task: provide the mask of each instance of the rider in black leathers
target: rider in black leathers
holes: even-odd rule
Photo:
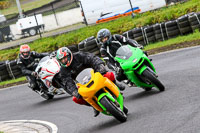
[[[123,71],[124,70],[120,69],[119,64],[115,61],[114,57],[116,56],[116,53],[119,47],[123,46],[121,45],[126,45],[128,44],[134,47],[143,48],[143,46],[138,44],[135,40],[129,39],[121,35],[117,34],[111,35],[111,32],[107,29],[101,29],[97,34],[97,38],[102,45],[101,46],[100,51],[101,55],[106,63],[108,67],[109,68],[115,71],[116,71],[116,77],[118,81],[121,81],[127,79],[125,75],[124,76]]]
[[[33,90],[38,90],[38,91],[40,90],[36,82],[37,73],[33,70],[35,70],[37,66],[37,62],[36,59],[40,59],[50,54],[46,53],[43,53],[41,54],[34,51],[30,51],[30,47],[26,44],[25,45],[21,45],[20,48],[20,52],[19,57],[17,63],[21,69],[22,73],[22,74],[26,76],[29,83],[29,87]]]
[[[57,52],[56,58],[61,65],[62,66],[60,72],[59,71],[59,76],[62,81],[63,86],[64,84],[64,89],[68,89],[65,91],[71,92],[72,95],[75,96],[73,99],[76,103],[83,104],[88,104],[82,100],[79,99],[81,99],[79,93],[78,95],[78,90],[74,81],[76,77],[83,69],[88,68],[93,68],[95,72],[99,71],[102,75],[107,73],[107,71],[104,65],[104,62],[97,56],[96,56],[93,54],[85,52],[79,52],[73,53],[66,47],[61,47]],[[124,89],[121,85],[117,84],[116,85],[120,88],[118,89],[124,90]],[[95,110],[95,116],[96,116],[100,113]],[[114,80],[113,82],[115,82]]]

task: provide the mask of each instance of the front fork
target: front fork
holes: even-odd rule
[[[151,70],[153,69],[148,66],[144,65],[140,68],[140,70],[136,72],[140,75],[143,75],[141,74],[145,71],[144,70],[148,69],[151,73],[157,77],[158,77],[158,76],[154,70]]]
[[[154,76],[158,77],[158,76],[151,68],[147,67],[147,68]]]
[[[120,92],[119,95],[116,100],[110,93],[103,93],[99,95],[101,96],[98,97],[98,103],[101,108],[105,111],[106,111],[106,109],[100,102],[101,98],[103,98],[105,96],[111,101],[117,105],[118,107],[120,105],[121,110],[123,110],[123,97]]]
[[[145,72],[143,71],[147,69],[147,67],[148,66],[144,65],[139,69],[140,70],[136,72],[140,75],[142,75],[143,72]]]

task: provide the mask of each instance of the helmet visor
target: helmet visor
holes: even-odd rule
[[[64,65],[66,65],[70,63],[71,59],[71,54],[70,54],[66,56],[61,59],[60,58],[60,62]]]
[[[104,43],[108,40],[108,39],[107,35],[106,37],[102,37],[100,41]]]
[[[28,58],[30,54],[30,52],[24,52],[20,53],[22,54],[24,58]]]

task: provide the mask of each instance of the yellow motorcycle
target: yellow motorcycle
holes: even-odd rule
[[[90,68],[86,68],[88,69],[84,69],[76,78],[78,90],[79,93],[85,101],[86,101],[97,110],[106,115],[114,116],[115,118],[121,122],[125,122],[127,119],[127,117],[128,109],[124,106],[123,101],[123,97],[118,88],[112,81],[107,78],[102,76],[99,72],[94,72],[94,70]]]

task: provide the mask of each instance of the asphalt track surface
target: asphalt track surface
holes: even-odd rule
[[[6,89],[0,90],[0,121],[17,120],[36,120],[47,121],[55,124],[58,128],[58,133],[133,133],[196,133],[200,131],[199,122],[200,124],[200,90],[199,86],[200,76],[200,53],[200,46],[163,53],[151,56],[154,65],[156,69],[160,79],[166,87],[166,91],[160,93],[160,92],[155,89],[149,92],[145,92],[141,89],[136,87],[128,88],[124,91],[125,103],[129,110],[127,122],[121,123],[112,117],[101,114],[97,117],[93,117],[93,111],[91,107],[78,105],[72,102],[72,98],[67,95],[57,96],[52,100],[46,101],[37,94],[31,91],[26,84]]]

